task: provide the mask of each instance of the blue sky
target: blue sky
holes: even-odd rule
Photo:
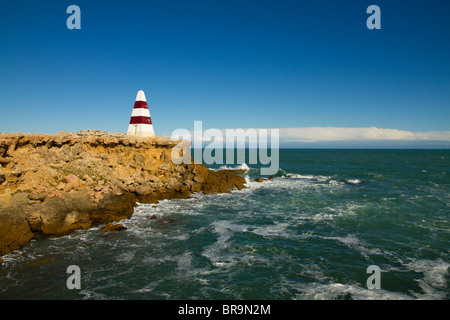
[[[96,129],[111,132],[126,132],[137,91],[145,90],[156,135],[170,136],[173,130],[180,128],[193,129],[194,120],[203,120],[203,128],[280,128],[282,140],[292,146],[312,146],[319,141],[341,142],[356,140],[359,147],[380,140],[387,146],[393,141],[407,141],[408,146],[450,147],[450,1],[363,0],[327,1],[220,1],[94,1],[20,1],[3,0],[0,14],[0,132],[27,132],[50,133]],[[381,8],[381,30],[370,30],[366,27],[367,7],[374,4]],[[81,30],[68,30],[66,8],[73,3],[81,8]],[[375,135],[361,135],[358,128],[366,132],[369,127]],[[327,128],[329,134],[322,137],[318,128]],[[317,133],[317,139],[312,139],[310,133]]]

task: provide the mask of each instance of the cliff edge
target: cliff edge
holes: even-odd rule
[[[74,230],[128,218],[132,215],[136,202],[153,203],[163,199],[186,198],[193,192],[213,193],[230,191],[244,188],[245,179],[228,171],[210,171],[202,164],[190,164],[174,165],[171,160],[172,149],[181,142],[162,137],[140,138],[118,133],[109,133],[93,130],[86,130],[78,133],[61,132],[54,135],[9,133],[0,134],[0,255],[8,253],[23,246],[37,233],[47,236],[56,236],[66,234]]]

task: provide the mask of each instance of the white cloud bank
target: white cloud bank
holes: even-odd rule
[[[178,129],[173,132],[172,139],[183,139],[193,142],[194,147],[199,143],[204,145],[209,144],[216,146],[222,145],[228,147],[232,146],[236,144],[238,147],[247,145],[253,147],[274,143],[283,147],[362,147],[370,147],[431,148],[450,148],[450,131],[438,131],[416,132],[404,130],[372,127],[349,128],[345,127],[314,127],[292,128],[271,128],[263,129],[259,128],[233,129],[213,129],[201,130],[200,126],[198,130],[191,131],[184,129]],[[273,130],[278,131],[277,135]],[[227,135],[230,131],[231,135]]]
[[[306,142],[337,141],[450,141],[450,131],[438,131],[416,132],[394,129],[388,129],[372,127],[355,128],[335,127],[306,127],[304,128],[280,128],[280,140],[288,142]]]

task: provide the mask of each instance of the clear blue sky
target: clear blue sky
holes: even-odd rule
[[[49,133],[95,129],[112,132],[126,132],[137,91],[145,90],[156,134],[169,136],[177,128],[193,129],[193,120],[202,120],[204,128],[239,128],[376,127],[418,132],[450,131],[450,1],[379,0],[255,1],[240,0],[178,1],[94,1],[29,1],[3,0],[0,9],[0,132],[30,132]],[[81,8],[81,30],[68,30],[66,8],[73,3]],[[381,30],[368,30],[366,8],[373,3],[381,8]]]

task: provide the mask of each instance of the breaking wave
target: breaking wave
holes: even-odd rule
[[[352,185],[359,185],[365,182],[361,179],[356,179],[336,178],[331,176],[311,175],[305,175],[293,173],[288,173],[284,176],[286,177],[294,179],[300,179],[307,180],[315,182],[324,183],[344,183]]]

